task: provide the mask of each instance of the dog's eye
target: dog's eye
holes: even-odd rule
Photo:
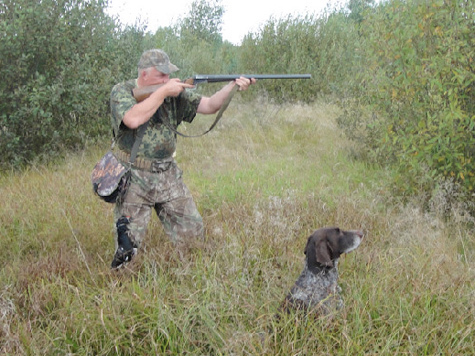
[[[340,234],[339,233],[341,232],[340,228],[335,228],[336,233]]]

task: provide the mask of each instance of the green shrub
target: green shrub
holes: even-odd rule
[[[130,71],[136,62],[130,60],[129,50],[140,52],[137,48],[143,41],[143,32],[135,31],[140,37],[140,41],[128,41],[128,37],[134,36],[133,30],[118,31],[113,20],[104,13],[105,0],[45,0],[41,1],[21,0],[5,0],[0,6],[0,74],[2,78],[0,85],[0,150],[5,153],[0,156],[0,166],[12,165],[21,166],[40,157],[49,157],[61,154],[66,149],[76,149],[84,146],[88,140],[103,136],[109,132],[108,98],[112,85]],[[136,43],[134,48],[127,48],[132,43]]]
[[[401,193],[412,194],[419,192],[429,193],[437,188],[438,182],[450,180],[454,182],[465,198],[469,198],[474,189],[475,182],[473,157],[475,140],[474,131],[475,69],[473,60],[475,55],[474,6],[473,1],[391,1],[366,14],[366,18],[360,26],[361,44],[359,50],[363,53],[366,63],[360,89],[354,90],[353,97],[359,99],[345,104],[346,114],[339,121],[347,130],[349,136],[359,133],[358,138],[378,162],[395,164],[401,173],[396,183]],[[355,127],[364,129],[354,131]]]
[[[307,73],[316,74],[319,60],[318,49],[318,32],[319,22],[314,16],[298,17],[294,18],[290,16],[285,19],[270,18],[258,34],[249,34],[244,40],[240,52],[240,71],[245,72],[263,74],[290,74]],[[315,99],[317,95],[321,90],[321,80],[315,78],[307,81],[286,81],[278,80],[266,82],[264,90],[270,97],[278,102],[289,101],[298,101],[309,102]]]

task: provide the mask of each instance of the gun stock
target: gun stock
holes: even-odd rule
[[[212,83],[232,81],[237,79],[241,77],[245,77],[250,79],[253,78],[257,80],[270,79],[311,79],[311,74],[231,74],[229,75],[196,75],[192,77],[185,79],[183,82],[188,84],[195,85],[203,83]],[[160,85],[155,85],[133,89],[133,95],[137,102],[141,102],[147,98],[163,84],[158,84]]]
[[[146,99],[147,98],[160,87],[164,84],[158,84],[160,85],[155,85],[143,87],[135,88],[133,90],[133,95],[137,102],[138,103]]]

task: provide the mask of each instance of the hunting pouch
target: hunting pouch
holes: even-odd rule
[[[92,172],[91,179],[94,193],[98,195],[103,201],[110,203],[115,203],[120,194],[125,192],[131,173],[130,168],[123,165],[114,155],[111,151],[108,151],[95,166]]]
[[[104,201],[110,203],[116,203],[117,199],[125,193],[131,176],[131,167],[132,167],[137,155],[138,149],[148,125],[148,121],[140,126],[137,132],[137,135],[133,145],[130,160],[127,166],[121,163],[111,151],[107,152],[95,166],[92,172],[91,179],[94,192]],[[112,150],[115,142],[113,142],[111,150]]]

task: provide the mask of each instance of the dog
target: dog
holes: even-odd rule
[[[316,312],[317,315],[325,315],[333,310],[337,310],[343,308],[343,301],[339,295],[341,289],[338,285],[338,271],[337,266],[339,257],[344,253],[348,253],[356,249],[360,244],[363,238],[363,232],[355,230],[345,231],[335,227],[317,229],[308,239],[304,252],[306,256],[304,269],[286,297],[281,306],[281,310],[288,313],[292,310],[301,310],[305,312]]]

